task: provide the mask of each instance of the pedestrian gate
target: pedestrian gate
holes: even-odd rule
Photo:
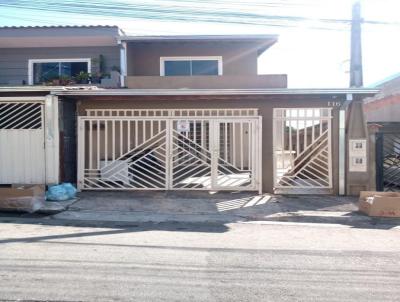
[[[377,189],[379,191],[400,191],[400,131],[394,132],[380,132],[376,134],[376,157]]]
[[[94,109],[86,111],[86,115],[79,117],[78,146],[78,187],[83,190],[254,190],[261,191],[261,117],[258,116],[257,109],[214,109],[132,110]]]
[[[274,109],[274,151],[275,189],[285,189],[287,193],[294,189],[332,189],[331,151],[331,108],[286,108],[284,109]]]

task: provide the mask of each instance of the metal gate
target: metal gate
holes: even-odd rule
[[[287,190],[300,189],[328,189],[332,188],[331,150],[331,108],[286,108],[284,109],[274,109],[274,177],[275,189],[283,189]]]
[[[0,102],[0,184],[40,184],[45,183],[45,158],[44,135],[44,106],[42,102],[35,101],[29,102],[16,101],[10,102]]]
[[[78,185],[80,189],[87,190],[99,189],[108,190],[261,190],[261,122],[256,109],[211,109],[171,110],[113,110],[88,110],[86,116],[79,117],[78,145]]]
[[[377,167],[376,171],[377,175],[376,182],[378,192],[379,191],[400,191],[400,132],[380,132],[376,134],[376,163]]]

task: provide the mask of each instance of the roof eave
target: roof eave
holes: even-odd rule
[[[337,95],[354,94],[370,96],[374,95],[380,91],[376,89],[362,89],[358,88],[356,89],[351,88],[347,89],[112,89],[80,90],[70,91],[72,90],[54,90],[50,93],[57,95],[103,96],[150,96],[173,95]]]
[[[147,42],[156,41],[160,42],[165,41],[165,42],[178,41],[213,41],[217,40],[236,41],[257,41],[274,40],[278,40],[279,35],[167,35],[162,36],[119,36],[117,41],[134,42]]]

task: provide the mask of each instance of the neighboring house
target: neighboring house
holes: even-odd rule
[[[366,116],[367,121],[370,123],[393,123],[400,122],[400,74],[397,74],[371,86],[380,90],[379,94],[371,98],[365,99],[364,109]]]
[[[396,74],[374,85],[374,87],[380,89],[379,93],[373,97],[366,99],[364,103],[364,111],[369,127],[370,141],[371,165],[374,169],[375,175],[371,187],[376,186],[377,190],[394,191],[400,191],[400,74]]]
[[[81,72],[99,75],[109,74],[114,69],[120,69],[120,53],[117,41],[119,30],[116,26],[91,26],[87,27],[61,26],[59,27],[6,27],[0,29],[0,47],[1,51],[0,66],[0,85],[41,85],[50,82],[57,77],[64,78],[76,77]]]
[[[346,171],[345,112],[349,104],[359,104],[366,97],[375,95],[375,89],[287,89],[287,75],[260,75],[257,71],[258,56],[278,41],[275,35],[170,36],[124,36],[117,27],[96,26],[91,27],[54,27],[0,28],[0,124],[0,183],[55,183],[63,181],[76,181],[80,190],[245,190],[274,193],[300,193],[343,194],[355,194],[362,189],[368,189],[368,167],[355,173]],[[352,118],[353,125],[362,124],[362,119]]]

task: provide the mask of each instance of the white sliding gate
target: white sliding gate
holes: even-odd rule
[[[332,188],[332,174],[331,133],[331,121],[332,117],[330,108],[290,108],[280,109],[274,109],[274,169],[275,189],[284,189],[288,190],[297,189],[328,189]]]
[[[44,101],[21,101],[20,99],[15,101],[0,101],[0,184],[40,184],[45,183],[45,168],[44,109]]]
[[[79,117],[78,145],[78,187],[83,190],[254,190],[261,191],[261,118],[257,113],[257,109],[196,109],[184,110],[180,109],[164,110],[100,110],[87,110],[86,116]]]

